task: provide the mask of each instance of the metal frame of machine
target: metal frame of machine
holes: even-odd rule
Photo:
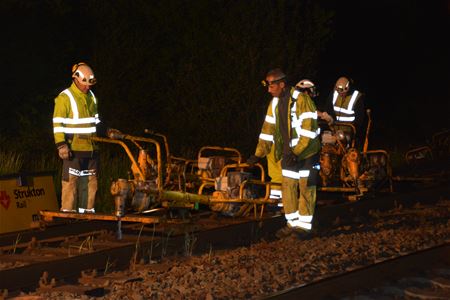
[[[365,140],[362,151],[356,150],[355,145],[356,128],[351,124],[337,122],[330,126],[331,131],[325,131],[322,135],[322,144],[320,161],[321,167],[320,173],[321,181],[317,191],[327,192],[343,193],[349,201],[357,201],[367,193],[380,190],[387,185],[388,191],[393,192],[392,179],[392,169],[389,154],[384,150],[368,150],[368,138],[372,122],[371,117],[370,110],[367,110],[368,122],[365,136]],[[348,134],[338,128],[344,129]]]
[[[191,160],[171,156],[166,137],[159,134],[164,140],[166,155],[165,166],[162,159],[162,150],[159,142],[152,138],[132,136],[124,134],[120,139],[93,137],[93,141],[120,145],[125,151],[131,162],[132,178],[127,179],[121,178],[111,181],[111,193],[114,198],[115,206],[115,214],[84,214],[49,211],[40,211],[41,216],[44,221],[51,221],[55,218],[71,218],[95,220],[110,220],[130,222],[157,223],[161,221],[159,217],[150,217],[145,214],[160,209],[182,208],[197,209],[200,204],[208,206],[214,211],[222,212],[229,216],[249,216],[253,211],[253,218],[261,218],[266,204],[276,204],[273,199],[269,199],[270,182],[265,182],[264,168],[257,164],[261,175],[259,179],[253,179],[249,176],[245,177],[240,174],[250,174],[244,170],[251,167],[247,164],[241,162],[241,155],[238,149],[213,146],[205,146],[200,149],[197,160]],[[251,186],[264,186],[259,194],[249,192]],[[151,151],[143,146],[143,143],[154,146],[155,159],[150,156]],[[134,145],[138,151],[137,158],[130,149],[129,144]],[[209,167],[214,167],[213,161],[219,159],[224,163],[216,165],[214,171]],[[204,155],[208,151],[217,152],[211,156]],[[223,156],[216,154],[225,152],[229,154]],[[232,191],[228,188],[233,181]]]

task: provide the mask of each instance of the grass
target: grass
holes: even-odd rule
[[[15,254],[17,249],[17,245],[18,245],[21,239],[21,234],[18,234],[15,241],[13,245],[13,249],[12,254]]]
[[[111,196],[110,189],[112,180],[120,178],[128,179],[131,163],[130,161],[123,151],[114,151],[120,148],[114,149],[105,145],[101,145],[99,162],[98,181],[98,188],[96,200],[96,211],[108,213],[112,213],[115,208],[113,197]]]
[[[71,249],[76,249],[78,250],[78,254],[81,254],[83,251],[92,252],[94,251],[94,236],[88,236],[81,242],[82,243],[78,246],[69,245],[68,250],[68,257],[72,256],[71,255]]]
[[[40,152],[35,153],[30,149],[26,149],[19,143],[11,143],[8,143],[8,149],[0,148],[0,175],[15,174],[23,172],[52,172],[57,199],[60,199],[61,191],[61,179],[62,163],[57,154],[53,144],[46,150],[40,149]],[[120,178],[129,179],[131,163],[125,152],[120,146],[100,143],[99,146],[100,160],[98,174],[98,185],[97,198],[95,208],[97,212],[110,213],[114,212],[114,200],[110,193],[111,181]],[[389,154],[393,170],[405,164],[405,160],[404,156],[410,146],[406,144],[398,146],[392,146],[385,149]],[[187,153],[185,157],[191,157]]]
[[[161,260],[166,256],[169,244],[169,239],[173,232],[173,231],[171,228],[167,233],[166,237],[162,239],[161,247],[162,245],[161,252]]]
[[[0,149],[0,176],[5,175],[22,173],[45,172],[49,172],[53,173],[53,180],[58,202],[61,194],[61,182],[62,162],[57,155],[56,151],[52,149],[44,153],[38,154],[31,154],[24,151],[15,150],[13,145],[10,150],[6,150]],[[114,203],[113,198],[110,193],[111,180],[119,178],[128,178],[128,172],[130,169],[131,163],[125,153],[118,148],[107,147],[101,144],[100,151],[100,162],[98,174],[98,187],[96,205],[96,211],[101,212],[110,213],[114,211]]]
[[[149,263],[150,263],[154,262],[152,261],[153,249],[154,243],[153,245],[155,234],[156,229],[156,225],[157,224],[153,223],[152,236],[151,240],[151,244],[149,256]]]
[[[23,155],[21,153],[9,151],[0,151],[0,176],[3,175],[19,173],[22,170],[24,163]]]
[[[144,226],[144,224],[142,224],[142,225],[139,232],[135,245],[135,250],[133,254],[132,260],[131,261],[130,266],[134,271],[136,264],[137,266],[138,255],[140,247],[140,239]]]
[[[78,248],[78,252],[80,253],[84,250],[87,250],[88,252],[92,252],[94,248],[93,246],[94,242],[94,236],[89,236],[84,240],[83,241]]]
[[[192,256],[195,244],[197,240],[197,238],[193,233],[185,232],[184,246],[185,256]]]
[[[213,252],[212,248],[212,244],[210,242],[209,247],[210,245],[209,249],[208,258],[208,262],[211,263],[212,253]]]
[[[108,256],[105,266],[105,268],[103,274],[104,275],[106,275],[108,272],[110,268],[111,266],[112,268],[115,264],[115,262],[110,262],[110,257]]]

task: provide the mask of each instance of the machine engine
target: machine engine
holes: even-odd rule
[[[367,136],[364,150],[360,151],[355,148],[352,138],[355,134],[346,134],[346,132],[341,130],[327,130],[322,133],[321,138],[322,145],[320,156],[320,180],[319,191],[334,192],[342,192],[347,194],[349,200],[356,200],[369,190],[378,190],[387,182],[391,183],[391,170],[388,153],[383,150],[367,150]],[[346,124],[338,124],[341,129]]]
[[[240,199],[240,188],[243,183],[251,178],[251,173],[243,172],[230,172],[225,176],[220,176],[215,179],[215,192],[213,192],[213,198],[219,200],[225,200]],[[210,205],[211,210],[221,212],[225,215],[232,216],[238,215],[242,208],[245,204],[241,203],[225,202],[216,202]],[[243,197],[248,199],[252,199],[252,193],[250,187],[243,188]]]
[[[156,202],[155,196],[151,191],[157,189],[157,172],[155,164],[149,155],[147,150],[141,149],[140,148],[137,163],[137,165],[133,164],[132,163],[131,170],[133,174],[133,179],[126,179],[120,178],[112,182],[110,190],[115,201],[116,213],[117,216],[122,216],[125,214],[128,207],[137,212],[141,212],[150,208],[152,204]]]

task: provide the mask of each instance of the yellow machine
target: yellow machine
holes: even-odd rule
[[[422,162],[426,162],[428,163],[432,161],[443,161],[447,160],[450,155],[450,129],[446,129],[432,135],[431,141],[426,145],[421,146],[410,150],[405,154],[405,160],[408,165],[413,165],[418,164]]]
[[[40,225],[40,221],[39,210],[58,210],[58,205],[54,187],[52,174],[41,173],[23,175],[7,175],[0,177],[0,233],[5,233],[19,231],[37,227]]]
[[[376,191],[386,186],[392,193],[392,172],[389,155],[385,150],[368,150],[368,138],[371,125],[371,120],[370,109],[367,113],[369,121],[367,126],[365,142],[362,151],[356,150],[355,145],[356,128],[351,124],[337,122],[328,130],[323,132],[321,136],[322,146],[320,156],[320,184],[318,190],[326,192],[336,192],[345,194],[350,201],[356,201],[366,193],[370,191]]]
[[[120,178],[113,181],[111,187],[111,192],[115,199],[116,209],[116,216],[121,217],[126,215],[128,209],[140,213],[159,207],[170,208],[184,208],[193,209],[198,208],[200,204],[209,206],[213,211],[218,211],[230,216],[244,216],[252,212],[257,216],[257,210],[261,216],[265,204],[274,202],[268,198],[271,183],[265,181],[264,169],[259,165],[260,179],[254,179],[244,170],[250,166],[241,162],[241,156],[239,151],[233,148],[207,146],[200,148],[197,161],[178,158],[166,155],[167,162],[163,164],[161,147],[155,139],[125,135],[122,140],[95,138],[95,141],[120,144],[125,150],[132,163],[131,168],[134,177],[129,179]],[[128,144],[134,144],[138,149],[137,160]],[[167,140],[164,139],[166,152],[168,152]],[[259,186],[258,193],[255,193],[255,186]],[[154,154],[154,160],[150,154]]]
[[[97,142],[120,145],[126,153],[131,163],[130,178],[118,178],[111,181],[110,191],[115,204],[115,211],[111,214],[83,214],[44,210],[39,213],[44,221],[50,221],[54,218],[96,219],[118,221],[118,238],[121,238],[121,222],[157,223],[161,221],[159,217],[149,215],[153,212],[162,210],[195,209],[203,206],[228,216],[247,216],[251,214],[256,218],[261,218],[266,204],[277,204],[269,198],[270,190],[270,182],[265,182],[265,176],[263,167],[257,164],[255,168],[260,174],[258,178],[253,178],[248,171],[249,165],[241,162],[241,155],[237,149],[211,146],[203,147],[199,152],[197,161],[170,156],[167,141],[164,136],[163,148],[158,141],[152,138],[123,134],[119,137],[115,138],[92,137]],[[165,148],[166,156],[162,155]]]

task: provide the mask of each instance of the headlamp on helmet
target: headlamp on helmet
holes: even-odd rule
[[[350,82],[348,78],[344,77],[340,77],[337,81],[335,85],[335,90],[339,93],[344,93],[348,92],[349,88],[350,88],[349,86]]]
[[[271,85],[279,83],[285,80],[286,77],[284,76],[275,80],[270,81],[265,79],[266,80],[262,80],[261,83],[264,87],[267,87]]]
[[[72,78],[77,79],[80,84],[87,85],[91,86],[92,85],[96,84],[96,79],[94,74],[92,70],[87,64],[83,63],[77,63],[79,64],[75,64],[72,68]]]

